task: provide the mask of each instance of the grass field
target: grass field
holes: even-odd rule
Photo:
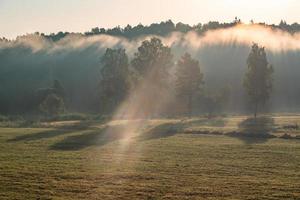
[[[241,116],[211,119],[202,118],[186,119],[169,119],[138,121],[114,121],[106,124],[94,122],[65,122],[53,123],[43,126],[48,128],[0,128],[0,199],[153,199],[300,199],[300,144],[298,122],[300,125],[300,116],[294,115],[269,116],[257,126],[252,126],[245,116]]]

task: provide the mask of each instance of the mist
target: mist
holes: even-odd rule
[[[0,112],[6,113],[15,112],[27,112],[20,109],[37,89],[47,87],[52,84],[53,80],[58,79],[66,89],[68,100],[68,110],[73,111],[93,112],[93,106],[96,102],[92,100],[99,85],[101,64],[100,59],[107,48],[125,48],[130,59],[142,42],[154,36],[160,38],[164,44],[170,46],[174,55],[174,63],[183,53],[188,52],[195,58],[199,60],[205,83],[205,89],[218,89],[225,85],[230,85],[232,92],[230,104],[233,112],[242,111],[246,106],[246,99],[242,84],[242,80],[246,69],[246,60],[253,42],[266,47],[269,62],[274,66],[274,90],[272,94],[270,108],[274,111],[289,112],[299,110],[300,94],[300,81],[298,77],[300,73],[300,33],[291,34],[283,31],[260,25],[245,25],[241,24],[233,27],[208,31],[201,35],[194,32],[182,33],[174,32],[165,37],[149,35],[130,40],[125,38],[106,35],[88,36],[80,34],[70,34],[58,41],[54,42],[40,35],[33,34],[20,37],[12,41],[0,40],[0,97],[1,105]]]

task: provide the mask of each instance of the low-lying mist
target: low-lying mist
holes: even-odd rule
[[[0,112],[6,113],[19,111],[26,112],[17,107],[22,107],[37,89],[50,86],[54,79],[58,79],[65,88],[68,98],[68,109],[74,111],[92,111],[93,104],[97,103],[92,100],[96,93],[100,80],[101,58],[107,48],[125,48],[130,58],[134,55],[141,42],[154,36],[150,35],[131,40],[107,35],[87,36],[79,34],[70,34],[58,41],[54,42],[39,35],[34,34],[20,37],[12,41],[0,41]],[[159,37],[165,45],[171,46],[174,56],[174,63],[183,53],[188,52],[195,58],[199,60],[205,83],[205,89],[218,89],[226,85],[231,86],[231,111],[236,112],[244,109],[246,101],[242,81],[246,68],[246,60],[253,42],[267,48],[269,62],[274,66],[274,89],[271,99],[271,108],[275,111],[295,111],[300,105],[300,81],[298,77],[300,73],[300,33],[291,34],[259,25],[238,25],[231,28],[212,30],[200,35],[194,32],[182,33],[175,32],[165,37]]]

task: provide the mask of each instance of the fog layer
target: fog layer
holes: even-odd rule
[[[65,88],[68,97],[69,111],[93,111],[94,98],[100,80],[101,58],[107,48],[125,48],[130,58],[133,56],[141,42],[154,36],[149,35],[132,40],[105,35],[91,36],[86,36],[79,34],[71,34],[56,42],[49,40],[39,35],[29,35],[20,37],[13,41],[0,41],[0,112],[6,113],[11,112],[26,112],[24,105],[37,89],[50,86],[54,79],[58,79]],[[164,44],[170,46],[175,57],[174,62],[185,52],[189,52],[194,57],[200,61],[205,81],[205,87],[209,89],[217,89],[228,84],[231,88],[231,109],[235,112],[241,111],[245,108],[246,100],[242,84],[242,80],[246,69],[246,60],[253,42],[266,47],[269,61],[274,67],[274,91],[272,95],[270,108],[276,111],[295,111],[299,108],[300,96],[300,81],[298,77],[300,73],[300,33],[290,34],[286,32],[257,25],[239,25],[229,28],[209,31],[202,35],[193,32],[183,33],[173,33],[165,37],[160,37]]]

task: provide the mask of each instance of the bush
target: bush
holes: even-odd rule
[[[42,112],[47,115],[54,116],[58,115],[59,114],[64,112],[65,110],[64,102],[63,99],[55,94],[49,94],[42,103],[41,103],[39,107]]]

